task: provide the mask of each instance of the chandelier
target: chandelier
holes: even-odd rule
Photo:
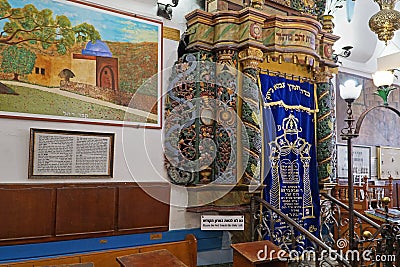
[[[374,0],[380,5],[380,10],[370,18],[369,22],[369,26],[372,31],[378,35],[378,39],[385,42],[385,45],[387,45],[387,42],[393,38],[394,32],[400,28],[400,12],[394,9],[395,3],[396,5],[397,0]]]

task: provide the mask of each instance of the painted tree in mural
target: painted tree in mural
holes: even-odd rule
[[[41,50],[43,52],[53,53],[55,52],[62,55],[66,54],[68,50],[76,44],[85,43],[89,41],[101,40],[101,36],[94,26],[86,23],[73,26],[67,16],[62,15],[54,17],[52,10],[48,9],[38,10],[33,4],[28,4],[21,8],[12,8],[7,0],[0,0],[0,21],[5,21],[3,29],[0,33],[0,45],[11,45],[3,51],[3,60],[1,66],[3,73],[14,73],[14,80],[18,80],[19,75],[31,73],[36,59],[36,54],[29,49]]]
[[[2,71],[6,73],[14,73],[14,80],[18,81],[19,75],[31,73],[35,63],[36,58],[36,54],[28,49],[24,47],[13,46],[8,47],[4,50],[2,55],[3,59],[1,65]]]
[[[67,16],[62,15],[54,17],[52,10],[48,9],[38,10],[33,4],[28,4],[21,8],[12,8],[7,0],[0,0],[0,20],[7,20],[4,24],[3,30],[0,34],[0,44],[12,45],[25,44],[38,47],[47,50],[53,48],[60,54],[66,54],[69,48],[78,43],[86,42],[90,40],[94,42],[101,39],[100,35],[93,25],[85,23],[73,26]]]

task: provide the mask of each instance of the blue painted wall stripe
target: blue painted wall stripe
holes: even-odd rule
[[[203,231],[197,228],[191,229],[173,230],[165,232],[161,232],[163,239],[155,240],[150,240],[150,235],[155,233],[134,234],[128,235],[110,236],[95,238],[80,239],[63,241],[28,244],[8,246],[0,246],[0,263],[50,257],[87,253],[90,252],[139,246],[178,241],[183,240],[187,234],[192,234],[196,236],[198,243],[198,251],[204,251],[218,249],[222,247],[222,231]],[[99,241],[106,240],[106,243]]]

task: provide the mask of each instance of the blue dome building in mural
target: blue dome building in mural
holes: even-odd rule
[[[112,54],[107,44],[100,40],[96,40],[95,42],[89,41],[84,49],[82,49],[82,53],[83,55],[94,56],[108,57],[112,57]]]
[[[81,64],[77,73],[88,71],[92,73],[86,73],[86,77],[93,76],[93,71],[95,74],[95,78],[96,80],[94,85],[98,87],[111,89],[112,91],[118,90],[118,82],[119,78],[118,69],[118,58],[114,58],[107,44],[101,40],[97,40],[93,42],[89,41],[84,48],[81,55],[74,54],[73,58],[77,60],[87,60],[91,61],[95,60],[95,66],[93,70],[90,63],[86,68]],[[110,101],[113,102],[117,102],[118,105],[120,101]]]

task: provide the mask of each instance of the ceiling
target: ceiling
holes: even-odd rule
[[[400,31],[396,32],[394,37],[386,47],[383,41],[379,41],[376,34],[369,29],[368,24],[370,17],[379,11],[379,5],[372,0],[355,0],[354,14],[351,22],[347,22],[346,10],[346,6],[337,10],[334,14],[335,19],[334,20],[335,26],[333,34],[337,35],[341,37],[334,46],[335,53],[340,53],[342,47],[350,45],[353,46],[352,52],[350,57],[346,59],[340,59],[342,62],[340,68],[353,70],[368,74],[375,72],[379,67],[377,64],[377,58],[393,53],[400,52]]]

